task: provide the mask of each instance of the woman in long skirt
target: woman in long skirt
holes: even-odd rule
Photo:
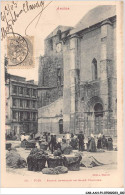
[[[101,134],[98,135],[97,148],[100,149],[102,148],[102,139]]]
[[[109,136],[107,143],[107,150],[113,150],[113,139],[110,137]]]
[[[96,152],[96,145],[95,141],[94,136],[92,133],[91,136],[89,147],[89,152]]]

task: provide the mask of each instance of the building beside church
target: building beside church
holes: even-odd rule
[[[9,74],[8,73],[5,84],[5,88],[6,108],[6,131],[6,135],[10,135],[15,136],[20,139],[20,134],[23,132],[25,132],[26,134],[35,133],[33,134],[37,133],[38,129],[38,122],[37,117],[38,113],[37,106],[38,97],[37,92],[37,86],[34,82],[33,80],[27,81],[26,82],[26,78]]]
[[[38,102],[38,132],[53,132],[57,134],[68,132],[77,133],[82,130],[86,136],[90,135],[91,133],[96,134],[102,133],[106,135],[110,135],[117,136],[117,94],[116,45],[116,24],[117,20],[116,15],[116,7],[113,5],[105,5],[96,7],[88,12],[78,23],[75,27],[59,26],[50,34],[49,34],[45,40],[45,51],[44,56],[40,56],[39,69],[38,94],[39,99]]]

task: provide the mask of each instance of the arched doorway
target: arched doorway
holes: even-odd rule
[[[60,119],[59,122],[59,133],[62,134],[63,134],[63,119]]]
[[[94,109],[95,121],[95,132],[96,134],[103,133],[103,107],[101,103],[97,103],[94,105]]]

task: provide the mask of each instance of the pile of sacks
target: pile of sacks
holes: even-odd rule
[[[42,171],[43,174],[50,174],[54,175],[59,174],[68,173],[68,168],[63,166],[58,166],[54,168],[44,168]]]
[[[91,167],[106,165],[96,160],[93,156],[88,156],[90,157],[87,156],[85,157],[83,157],[80,163],[81,168],[82,167],[91,168],[93,168]]]
[[[7,152],[6,157],[6,164],[8,167],[15,168],[24,168],[28,165],[27,164],[24,158],[23,158],[18,154],[16,150],[9,150],[11,151]]]

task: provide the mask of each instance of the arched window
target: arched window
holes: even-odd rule
[[[62,134],[63,134],[63,119],[60,119],[59,122],[59,133]]]
[[[97,64],[97,60],[94,58],[92,62],[92,79],[95,80],[98,78],[98,73]]]

